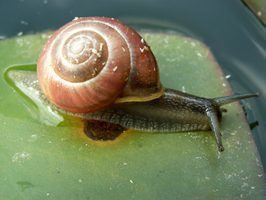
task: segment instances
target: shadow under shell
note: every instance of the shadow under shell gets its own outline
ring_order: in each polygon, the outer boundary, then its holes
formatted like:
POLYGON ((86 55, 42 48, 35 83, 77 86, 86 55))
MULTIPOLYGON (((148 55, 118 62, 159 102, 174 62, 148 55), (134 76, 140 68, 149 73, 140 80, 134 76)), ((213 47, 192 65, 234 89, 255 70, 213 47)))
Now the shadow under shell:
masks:
POLYGON ((125 128, 119 125, 101 121, 91 120, 86 120, 84 123, 84 133, 90 138, 94 140, 104 140, 102 141, 109 140, 113 140, 117 138, 122 133, 126 130, 125 128))

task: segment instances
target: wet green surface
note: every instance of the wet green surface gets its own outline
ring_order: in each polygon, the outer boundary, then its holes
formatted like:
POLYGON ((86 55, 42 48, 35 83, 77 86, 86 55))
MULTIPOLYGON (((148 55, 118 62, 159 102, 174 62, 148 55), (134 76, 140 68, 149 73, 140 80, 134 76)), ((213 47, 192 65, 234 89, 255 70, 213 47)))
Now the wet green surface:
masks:
MULTIPOLYGON (((208 132, 157 134, 128 131, 116 140, 112 142, 94 142, 84 135, 81 121, 69 118, 58 123, 50 123, 55 121, 47 115, 50 121, 45 121, 39 105, 35 105, 30 99, 14 88, 14 83, 4 75, 7 69, 11 70, 11 66, 18 64, 35 63, 43 43, 47 38, 46 34, 26 36, 0 42, 0 68, 2 76, 0 80, 0 157, 1 163, 0 172, 0 193, 2 198, 15 199, 131 199, 263 199, 264 186, 261 162, 240 105, 236 103, 226 106, 228 110, 224 117, 221 125, 225 150, 221 155, 217 152, 214 137, 208 132)), ((154 52, 159 63, 161 79, 164 86, 181 90, 198 95, 208 97, 221 96, 230 93, 230 89, 219 67, 206 47, 197 41, 177 35, 153 34, 143 34, 154 52)))

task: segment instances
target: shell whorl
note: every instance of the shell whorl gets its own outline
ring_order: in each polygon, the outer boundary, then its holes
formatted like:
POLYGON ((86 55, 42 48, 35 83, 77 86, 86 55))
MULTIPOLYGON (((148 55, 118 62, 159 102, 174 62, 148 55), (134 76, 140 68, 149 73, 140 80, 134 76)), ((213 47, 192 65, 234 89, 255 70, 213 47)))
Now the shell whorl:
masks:
POLYGON ((58 76, 62 78, 71 82, 82 82, 90 79, 96 76, 102 69, 105 65, 107 61, 108 55, 108 50, 107 45, 104 38, 97 33, 89 30, 78 30, 68 35, 62 35, 62 38, 68 38, 64 40, 57 40, 54 45, 59 47, 57 48, 53 48, 51 54, 55 56, 52 65, 58 76))
POLYGON ((152 93, 158 94, 161 90, 156 60, 146 44, 137 33, 117 20, 101 17, 89 17, 87 18, 80 18, 67 24, 54 33, 47 42, 38 61, 38 77, 42 90, 49 100, 59 107, 68 111, 75 112, 93 112, 108 106, 118 99, 125 99, 120 102, 133 100, 144 99, 152 93))

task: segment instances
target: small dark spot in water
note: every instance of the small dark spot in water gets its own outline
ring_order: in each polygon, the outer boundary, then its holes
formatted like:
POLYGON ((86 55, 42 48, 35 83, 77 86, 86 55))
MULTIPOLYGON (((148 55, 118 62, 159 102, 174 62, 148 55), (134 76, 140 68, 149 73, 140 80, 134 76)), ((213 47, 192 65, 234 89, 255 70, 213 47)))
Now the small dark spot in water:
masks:
POLYGON ((56 174, 60 174, 61 172, 59 168, 56 168, 55 170, 56 174))
POLYGON ((163 170, 159 170, 156 176, 158 177, 162 175, 165 171, 163 170))
POLYGON ((226 111, 227 113, 227 109, 223 108, 220 108, 220 111, 225 113, 226 111))
POLYGON ((21 191, 25 191, 27 189, 32 188, 35 186, 33 184, 27 181, 19 181, 16 183, 20 186, 21 190, 21 191))
POLYGON ((245 116, 247 117, 247 110, 245 106, 241 103, 241 106, 243 110, 245 116))
POLYGON ((144 146, 142 145, 144 144, 140 143, 139 142, 138 147, 142 148, 144 146))
MULTIPOLYGON (((259 122, 256 120, 257 121, 249 122, 249 126, 251 130, 252 130, 258 126, 259 126, 259 122)), ((242 104, 242 108, 244 112, 245 117, 247 118, 248 116, 248 109, 244 106, 242 104)))
POLYGON ((252 130, 258 126, 259 126, 259 122, 258 121, 254 121, 254 122, 249 123, 250 129, 252 130))
POLYGON ((119 135, 125 131, 126 129, 119 125, 114 124, 106 122, 91 120, 89 121, 85 121, 84 126, 84 131, 86 135, 90 138, 94 140, 104 140, 102 141, 108 140, 112 140, 116 139, 119 135))

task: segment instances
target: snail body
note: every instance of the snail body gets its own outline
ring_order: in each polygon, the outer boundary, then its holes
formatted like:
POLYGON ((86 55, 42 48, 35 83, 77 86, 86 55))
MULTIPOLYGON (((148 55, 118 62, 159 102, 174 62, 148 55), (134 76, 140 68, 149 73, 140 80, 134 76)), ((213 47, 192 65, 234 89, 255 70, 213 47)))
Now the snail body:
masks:
POLYGON ((102 17, 88 17, 74 20, 64 26, 54 33, 52 37, 48 40, 38 60, 37 69, 38 78, 41 90, 49 101, 56 105, 62 112, 89 120, 96 120, 120 125, 125 128, 138 130, 167 132, 172 131, 177 132, 184 131, 207 130, 212 130, 215 136, 219 152, 224 150, 221 139, 219 124, 223 111, 220 106, 240 99, 252 97, 257 95, 252 94, 223 97, 211 99, 203 98, 170 89, 164 89, 161 84, 159 78, 159 72, 155 57, 146 43, 137 32, 114 19, 102 17))
POLYGON ((227 110, 219 108, 223 105, 245 98, 256 97, 256 94, 251 94, 235 95, 215 98, 211 99, 199 97, 171 89, 165 89, 163 96, 154 100, 143 102, 131 102, 120 104, 114 104, 108 108, 96 112, 83 114, 77 113, 67 113, 88 120, 97 120, 114 124, 117 124, 127 129, 131 129, 149 132, 173 132, 196 131, 203 131, 212 130, 215 137, 218 149, 221 153, 224 149, 222 142, 219 124, 222 118, 222 113, 227 110))

